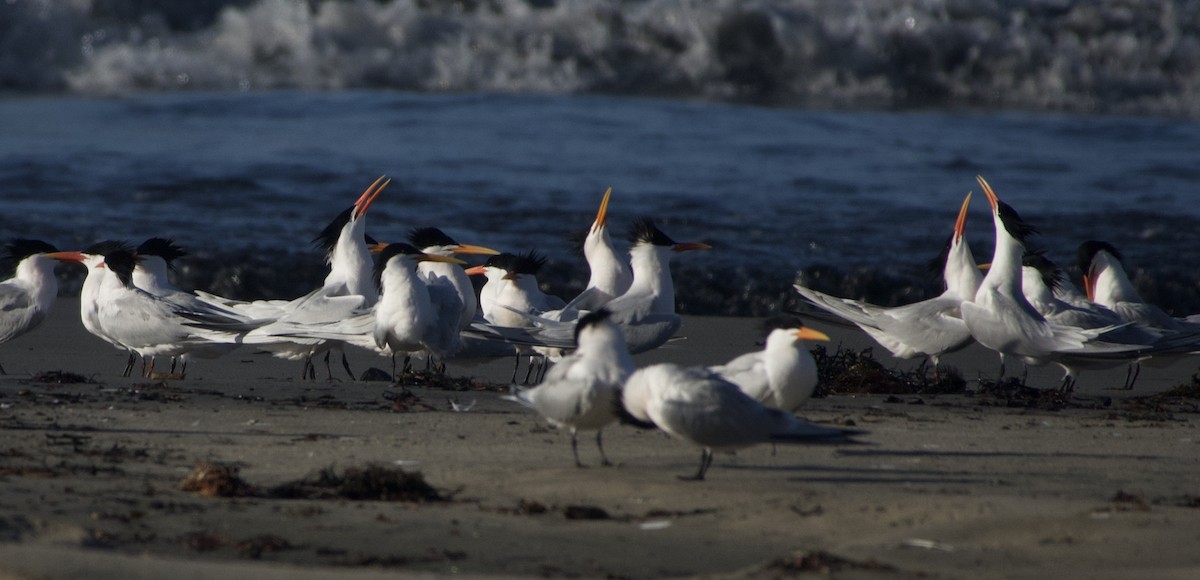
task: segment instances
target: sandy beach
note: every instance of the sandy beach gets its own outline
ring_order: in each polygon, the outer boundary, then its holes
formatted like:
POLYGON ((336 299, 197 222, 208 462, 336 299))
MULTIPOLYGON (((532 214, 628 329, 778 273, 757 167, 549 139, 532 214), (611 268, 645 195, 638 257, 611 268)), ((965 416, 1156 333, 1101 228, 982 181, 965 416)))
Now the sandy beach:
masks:
MULTIPOLYGON (((125 355, 87 334, 78 320, 78 299, 61 299, 43 327, 0 348, 0 434, 0 578, 274 578, 481 575, 618 577, 827 575, 838 578, 1200 577, 1200 423, 1195 400, 1156 405, 1139 398, 1191 381, 1197 361, 1144 370, 1134 391, 1110 390, 1124 382, 1125 369, 1083 374, 1073 404, 1058 410, 1009 406, 1002 400, 972 395, 836 395, 811 401, 802 414, 811 420, 865 429, 867 445, 841 448, 764 446, 717 458, 704 483, 676 480, 695 469, 700 451, 662 434, 615 425, 605 430, 605 448, 616 467, 601 467, 590 434, 579 437, 584 470, 572 465, 568 436, 497 393, 511 373, 511 360, 450 362, 448 375, 474 379, 466 390, 404 389, 385 382, 299 381, 299 364, 243 350, 218 360, 193 362, 185 380, 120 379, 125 355), (420 473, 441 499, 423 502, 280 498, 277 489, 332 467, 335 474, 372 465, 420 473), (234 468, 246 486, 237 497, 211 497, 180 488, 200 461, 234 468), (34 374, 62 370, 94 382, 58 384, 30 380, 34 374)), ((636 358, 638 363, 715 364, 756 348, 762 320, 690 316, 679 341, 636 358)), ((975 346, 945 359, 970 382, 995 373, 996 356, 975 346)), ((834 338, 829 347, 864 348, 871 344, 859 331, 814 323, 834 338)), ((363 351, 349 352, 355 372, 390 364, 363 351)), ((1029 384, 1053 386, 1060 371, 1050 368, 1031 371, 1029 384)), ((885 365, 917 366, 879 355, 885 365)))

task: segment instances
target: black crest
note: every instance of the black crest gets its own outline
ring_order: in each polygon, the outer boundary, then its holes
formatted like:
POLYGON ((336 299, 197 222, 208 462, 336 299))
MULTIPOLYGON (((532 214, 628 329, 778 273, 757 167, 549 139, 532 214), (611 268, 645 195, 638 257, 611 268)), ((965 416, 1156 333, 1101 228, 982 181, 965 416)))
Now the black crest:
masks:
POLYGON ((547 261, 549 259, 533 250, 528 252, 517 254, 512 263, 512 267, 507 271, 517 274, 533 276, 537 274, 547 261))
POLYGON ((383 272, 386 268, 388 262, 392 258, 398 255, 412 255, 423 254, 419 249, 407 243, 400 242, 398 243, 390 243, 380 252, 376 262, 374 272, 377 283, 381 278, 383 272))
POLYGON ((56 248, 48 243, 40 240, 26 239, 12 239, 5 243, 4 247, 5 251, 2 259, 0 259, 0 266, 3 272, 12 272, 20 262, 25 259, 36 254, 57 252, 56 248))
POLYGON ((574 338, 577 345, 580 332, 587 327, 599 324, 601 322, 610 318, 611 312, 604 308, 600 308, 579 318, 575 328, 574 338))
POLYGON ((31 239, 12 239, 5 243, 5 259, 16 263, 28 257, 36 254, 57 252, 58 250, 52 245, 44 241, 31 239))
POLYGON ((1023 243, 1031 236, 1040 233, 1037 229, 1023 221, 1019 214, 1009 205, 1002 201, 997 200, 997 212, 1005 228, 1014 238, 1023 243))
POLYGON ((673 246, 677 243, 664 233, 657 227, 652 219, 643 217, 635 220, 631 230, 630 239, 632 244, 644 243, 659 246, 673 246))
POLYGON ((84 249, 82 253, 94 255, 99 255, 106 256, 111 253, 116 252, 132 252, 133 248, 128 242, 117 240, 105 240, 91 245, 84 249))
POLYGON ((1114 246, 1108 242, 1093 240, 1089 240, 1082 243, 1077 250, 1077 265, 1085 275, 1090 272, 1092 263, 1097 253, 1104 251, 1113 256, 1121 265, 1124 269, 1124 258, 1120 251, 1114 246))
POLYGON ((175 260, 189 254, 184 250, 171 239, 154 237, 147 240, 137 247, 136 254, 155 256, 160 257, 170 265, 175 260))
POLYGON ((953 244, 954 234, 950 234, 939 253, 933 258, 927 262, 925 267, 930 276, 935 278, 943 276, 949 257, 949 253, 953 244))
POLYGON ((132 274, 136 266, 137 260, 133 252, 126 249, 109 252, 104 255, 104 265, 110 270, 115 273, 122 282, 128 287, 131 283, 132 274))
POLYGON ((458 245, 456 241, 439 229, 434 227, 412 229, 408 236, 408 240, 413 246, 421 249, 439 246, 453 246, 458 245))
POLYGON ((331 255, 339 237, 343 227, 350 222, 351 216, 355 208, 351 206, 339 214, 327 225, 313 241, 314 247, 322 251, 327 258, 331 255))

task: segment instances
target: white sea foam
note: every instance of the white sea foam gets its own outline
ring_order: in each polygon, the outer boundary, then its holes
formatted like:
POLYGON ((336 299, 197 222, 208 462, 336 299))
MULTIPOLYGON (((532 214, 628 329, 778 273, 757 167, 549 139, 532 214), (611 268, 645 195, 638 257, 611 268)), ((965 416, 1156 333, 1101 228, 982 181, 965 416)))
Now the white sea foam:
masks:
POLYGON ((1009 107, 1087 112, 1200 116, 1200 0, 1102 0, 1097 2, 957 0, 823 2, 796 0, 351 0, 201 0, 155 4, 129 0, 0 0, 0 83, 8 90, 65 90, 89 95, 151 90, 198 90, 394 88, 407 90, 565 93, 594 92, 753 100, 779 104, 848 107, 1009 107))

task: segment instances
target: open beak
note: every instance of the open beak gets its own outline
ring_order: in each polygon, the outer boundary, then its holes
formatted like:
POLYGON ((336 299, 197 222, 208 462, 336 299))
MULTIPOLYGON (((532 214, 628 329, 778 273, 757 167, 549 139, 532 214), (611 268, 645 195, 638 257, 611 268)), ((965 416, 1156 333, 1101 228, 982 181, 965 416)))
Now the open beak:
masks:
POLYGON ((419 261, 441 262, 462 265, 467 263, 460 259, 448 256, 442 256, 434 254, 421 254, 418 258, 419 261))
POLYGON ((999 199, 990 186, 983 177, 977 175, 977 179, 989 201, 993 212, 996 211, 999 199))
POLYGON ((598 212, 591 230, 592 234, 598 231, 606 225, 607 211, 612 191, 610 186, 606 191, 602 199, 598 212))
POLYGON ((465 273, 470 276, 481 275, 485 275, 485 266, 481 265, 478 265, 473 267, 465 269, 465 273))
POLYGON ((375 254, 381 253, 382 251, 390 245, 388 242, 379 242, 374 244, 368 244, 368 249, 370 253, 375 254))
POLYGON ((380 176, 376 181, 371 184, 355 203, 353 215, 354 219, 357 219, 363 215, 386 186, 390 183, 391 179, 385 179, 386 176, 380 176))
POLYGON ((967 216, 967 212, 972 193, 968 192, 963 202, 956 221, 954 232, 955 240, 959 242, 962 240, 964 235, 967 216))
POLYGON ((819 341, 823 341, 827 342, 831 340, 829 336, 824 333, 817 330, 806 327, 799 327, 794 334, 797 339, 804 340, 819 341))
POLYGON ((500 252, 490 248, 468 244, 458 244, 452 251, 457 254, 497 255, 501 253, 500 252))
POLYGON ((81 252, 75 251, 64 251, 60 252, 46 253, 44 257, 65 262, 81 263, 85 260, 85 256, 81 252))

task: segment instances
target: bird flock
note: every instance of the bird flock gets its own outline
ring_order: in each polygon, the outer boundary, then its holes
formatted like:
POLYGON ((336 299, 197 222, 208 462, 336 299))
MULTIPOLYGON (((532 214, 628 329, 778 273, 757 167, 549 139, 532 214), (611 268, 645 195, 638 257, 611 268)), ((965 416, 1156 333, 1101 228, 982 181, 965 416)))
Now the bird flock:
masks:
MULTIPOLYGON (((399 356, 406 371, 414 358, 424 358, 427 369, 443 373, 446 359, 514 356, 510 399, 535 410, 554 425, 569 430, 574 462, 581 467, 576 432, 594 430, 602 464, 610 464, 602 446, 602 428, 617 422, 660 430, 702 448, 699 470, 685 479, 703 480, 715 453, 764 443, 848 444, 862 431, 813 424, 794 415, 817 386, 817 370, 806 341, 828 341, 829 337, 811 328, 776 329, 767 338, 763 349, 708 368, 660 364, 638 369, 631 356, 666 344, 681 328, 669 266, 672 254, 710 248, 706 243, 677 243, 647 218, 633 222, 628 261, 615 250, 608 229, 609 188, 582 245, 591 275, 586 289, 569 301, 541 292, 535 275, 546 259, 534 252, 515 254, 458 242, 436 228, 413 229, 405 241, 379 242, 366 234, 366 214, 390 182, 381 176, 315 238, 330 268, 322 286, 296 299, 244 301, 176 288, 169 279, 172 262, 187 254, 171 240, 155 237, 137 246, 109 239, 77 251, 61 251, 40 240, 12 240, 5 247, 15 275, 0 284, 0 344, 34 329, 48 315, 58 291, 54 268, 64 262, 86 267, 79 312, 84 329, 130 355, 122 375, 129 376, 140 359, 144 376, 155 376, 156 359, 170 357, 170 374, 183 378, 190 359, 218 357, 240 347, 259 349, 285 359, 302 361, 301 378, 314 378, 320 355, 331 378, 331 354, 340 353, 345 373, 354 376, 344 351, 347 344, 391 358, 394 377, 399 356), (457 255, 486 255, 484 263, 471 267, 457 255), (477 295, 469 278, 474 274, 487 278, 477 295), (516 384, 522 359, 529 360, 523 385, 516 384)), ((857 326, 899 358, 928 357, 937 371, 941 356, 977 342, 999 353, 1001 376, 1008 360, 1037 365, 1054 362, 1065 369, 1062 389, 1071 389, 1080 370, 1130 365, 1130 385, 1141 362, 1173 360, 1192 354, 1200 338, 1200 321, 1174 318, 1140 299, 1122 268, 1120 252, 1104 242, 1086 242, 1078 251, 1086 291, 1080 293, 1044 255, 1025 251, 1033 229, 979 177, 995 226, 996 250, 985 274, 963 239, 971 194, 967 194, 943 253, 946 290, 936 298, 889 309, 796 286, 797 292, 813 306, 857 326)))

